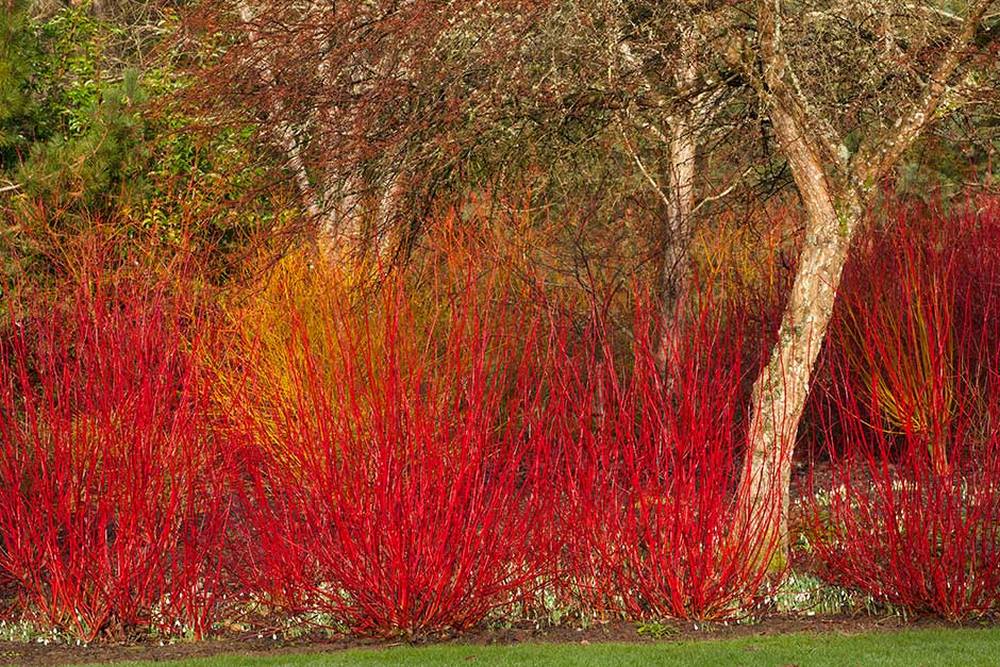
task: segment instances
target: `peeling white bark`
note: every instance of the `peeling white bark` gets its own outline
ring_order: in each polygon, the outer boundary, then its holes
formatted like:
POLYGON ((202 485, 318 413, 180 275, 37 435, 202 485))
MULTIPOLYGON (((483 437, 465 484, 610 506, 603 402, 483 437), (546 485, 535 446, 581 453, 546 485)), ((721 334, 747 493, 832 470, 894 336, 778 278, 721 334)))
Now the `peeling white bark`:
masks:
POLYGON ((979 0, 972 4, 964 24, 935 69, 923 94, 903 111, 890 133, 864 141, 852 160, 848 160, 843 140, 831 133, 831 124, 819 116, 796 82, 781 40, 781 0, 760 0, 758 7, 758 26, 764 73, 754 82, 768 107, 777 141, 790 166, 806 212, 806 231, 796 274, 774 349, 767 365, 754 385, 747 465, 743 480, 744 514, 747 521, 754 522, 756 529, 777 536, 782 557, 787 551, 790 470, 796 435, 809 390, 812 372, 832 316, 835 298, 851 245, 869 195, 915 141, 950 89, 950 82, 962 60, 963 53, 992 0, 979 0))
MULTIPOLYGON (((310 216, 319 219, 322 215, 322 210, 302 155, 302 150, 293 128, 282 122, 278 122, 270 129, 277 140, 279 146, 285 154, 287 165, 294 178, 303 206, 310 216)), ((247 36, 251 44, 259 40, 259 34, 254 24, 256 16, 247 0, 238 0, 237 7, 240 18, 247 30, 247 36)), ((256 67, 264 83, 273 86, 276 80, 273 70, 264 57, 256 59, 256 67)), ((275 98, 273 117, 282 117, 281 100, 275 98)))
POLYGON ((765 517, 777 525, 759 527, 761 531, 775 532, 782 552, 787 548, 787 525, 791 463, 796 434, 808 394, 812 372, 832 315, 835 298, 852 239, 860 222, 862 211, 859 201, 850 194, 835 195, 815 148, 810 146, 791 117, 779 108, 773 108, 771 115, 778 141, 787 156, 806 211, 806 230, 797 271, 780 327, 778 338, 767 365, 755 383, 753 393, 753 415, 749 433, 746 499, 750 505, 749 517, 765 517))

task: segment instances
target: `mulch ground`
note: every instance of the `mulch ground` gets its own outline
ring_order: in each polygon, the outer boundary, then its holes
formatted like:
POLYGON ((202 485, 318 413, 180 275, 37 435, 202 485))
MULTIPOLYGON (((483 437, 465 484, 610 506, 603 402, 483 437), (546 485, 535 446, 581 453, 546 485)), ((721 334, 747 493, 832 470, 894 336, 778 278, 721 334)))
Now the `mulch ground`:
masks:
POLYGON ((263 656, 296 653, 318 653, 340 651, 352 648, 382 648, 404 645, 416 645, 438 642, 472 646, 493 645, 510 645, 527 642, 580 643, 618 642, 643 643, 752 637, 804 632, 849 634, 917 627, 952 627, 934 619, 904 621, 896 616, 881 619, 869 616, 848 617, 787 615, 771 617, 753 625, 729 625, 715 624, 700 626, 690 623, 667 626, 658 639, 639 633, 636 623, 614 622, 582 629, 566 626, 539 628, 529 625, 469 632, 458 637, 430 639, 414 642, 349 638, 331 638, 318 635, 301 637, 293 640, 262 638, 255 634, 198 642, 187 642, 164 645, 95 643, 89 646, 32 643, 0 642, 0 664, 29 666, 89 663, 107 663, 130 660, 161 661, 186 659, 233 653, 263 656))

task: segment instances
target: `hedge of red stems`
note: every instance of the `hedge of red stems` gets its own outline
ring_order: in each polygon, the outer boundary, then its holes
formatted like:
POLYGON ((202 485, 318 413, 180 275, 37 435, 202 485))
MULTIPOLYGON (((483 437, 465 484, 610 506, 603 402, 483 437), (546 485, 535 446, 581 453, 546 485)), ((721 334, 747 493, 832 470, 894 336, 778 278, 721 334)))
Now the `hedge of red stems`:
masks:
POLYGON ((577 359, 564 355, 557 360, 556 398, 560 429, 554 440, 565 443, 557 527, 563 541, 557 589, 583 608, 600 614, 639 619, 725 620, 756 612, 766 593, 771 568, 778 535, 759 530, 762 518, 747 510, 745 457, 747 392, 741 355, 742 333, 739 318, 726 317, 708 301, 700 307, 670 352, 664 372, 657 368, 648 317, 639 309, 631 358, 616 362, 603 328, 599 325, 577 359))
MULTIPOLYGON (((459 631, 487 620, 525 618, 547 600, 590 617, 721 620, 762 612, 775 570, 776 533, 768 530, 778 498, 750 499, 747 459, 750 388, 774 329, 772 309, 754 323, 734 299, 714 305, 710 289, 691 289, 692 305, 662 369, 657 367, 656 309, 640 304, 626 333, 595 317, 582 327, 556 310, 533 307, 483 286, 449 297, 388 286, 375 301, 323 303, 321 282, 295 307, 267 303, 289 327, 247 335, 237 356, 218 361, 219 322, 199 315, 177 285, 95 276, 29 321, 12 320, 0 344, 0 610, 89 640, 153 630, 204 635, 239 617, 271 628, 304 622, 365 635, 410 636, 459 631), (256 363, 254 351, 268 347, 269 363, 256 363)), ((983 200, 943 220, 913 212, 859 244, 844 281, 813 414, 832 465, 833 484, 806 497, 807 533, 825 577, 893 603, 955 619, 996 611, 1000 513, 1000 364, 998 204, 983 200)))
POLYGON ((737 519, 743 438, 740 332, 704 310, 674 350, 668 382, 654 367, 649 327, 641 314, 632 359, 616 360, 601 325, 577 333, 568 318, 467 291, 420 317, 403 288, 391 288, 377 305, 336 304, 318 324, 291 309, 286 354, 291 385, 275 395, 270 365, 243 358, 239 385, 225 423, 214 413, 199 356, 205 341, 186 342, 177 304, 162 290, 119 287, 78 292, 74 300, 16 334, 5 348, 0 569, 16 582, 20 607, 45 624, 87 639, 157 627, 170 632, 179 624, 199 635, 252 608, 259 622, 279 625, 292 619, 368 635, 419 635, 463 630, 494 614, 507 618, 529 613, 542 589, 561 591, 561 603, 636 618, 731 618, 754 608, 762 593, 772 544, 737 519))
POLYGON ((229 463, 208 437, 202 378, 194 363, 201 341, 188 342, 182 326, 190 315, 165 288, 105 283, 95 279, 29 322, 14 321, 0 351, 0 569, 14 582, 18 608, 30 619, 88 642, 99 636, 126 636, 155 626, 168 633, 185 630, 200 636, 209 628, 218 606, 222 575, 219 563, 230 496, 224 480, 229 463))
POLYGON ((243 571, 243 583, 270 612, 367 635, 412 635, 463 630, 530 597, 549 569, 545 550, 536 550, 538 532, 552 510, 551 486, 539 452, 549 445, 533 425, 542 417, 542 385, 535 353, 542 332, 540 320, 509 307, 484 306, 469 290, 431 319, 419 323, 401 289, 392 288, 381 307, 385 317, 343 309, 343 321, 324 322, 318 334, 327 338, 321 346, 304 339, 312 333, 295 313, 288 353, 293 360, 291 401, 257 407, 252 398, 268 377, 248 376, 240 426, 261 457, 246 502, 248 565, 243 571), (333 358, 318 358, 318 350, 334 351, 333 358), (270 446, 276 429, 281 447, 270 446))
POLYGON ((983 263, 996 260, 979 253, 980 229, 972 212, 965 212, 930 234, 957 235, 946 242, 931 242, 904 217, 898 225, 876 234, 851 265, 842 304, 844 311, 831 341, 832 398, 829 402, 825 428, 833 477, 828 488, 819 489, 813 482, 809 496, 809 536, 825 576, 840 584, 864 590, 879 600, 957 620, 995 611, 1000 587, 1000 393, 997 305, 987 284, 973 284, 959 267, 984 268, 983 263))

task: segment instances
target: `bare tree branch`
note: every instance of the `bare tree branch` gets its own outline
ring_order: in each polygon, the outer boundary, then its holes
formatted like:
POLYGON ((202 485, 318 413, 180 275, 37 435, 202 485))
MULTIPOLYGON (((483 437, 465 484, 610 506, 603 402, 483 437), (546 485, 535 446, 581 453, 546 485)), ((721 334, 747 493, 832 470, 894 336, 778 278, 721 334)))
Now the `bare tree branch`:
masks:
MULTIPOLYGON (((783 111, 793 117, 798 125, 812 135, 825 154, 826 161, 846 168, 849 154, 839 134, 829 121, 821 115, 802 90, 802 86, 791 67, 783 40, 783 19, 780 0, 763 0, 759 5, 758 25, 760 30, 760 52, 763 63, 763 85, 757 86, 772 106, 780 105, 783 111)), ((751 73, 751 79, 757 79, 756 73, 751 73)))
POLYGON ((972 4, 961 29, 954 37, 950 45, 930 77, 925 90, 920 97, 909 105, 899 117, 890 131, 863 143, 855 155, 853 162, 857 176, 857 185, 869 190, 895 166, 903 155, 920 135, 926 125, 932 121, 943 100, 950 92, 952 78, 963 61, 966 49, 973 38, 981 20, 995 0, 978 0, 972 4))

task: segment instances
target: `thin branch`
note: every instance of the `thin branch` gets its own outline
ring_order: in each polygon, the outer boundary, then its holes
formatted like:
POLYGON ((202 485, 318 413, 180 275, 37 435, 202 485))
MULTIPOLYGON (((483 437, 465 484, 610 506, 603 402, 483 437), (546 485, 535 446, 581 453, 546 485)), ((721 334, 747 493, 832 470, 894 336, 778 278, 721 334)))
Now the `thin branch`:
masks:
POLYGON ((855 155, 854 161, 857 185, 865 189, 870 189, 894 166, 931 120, 947 95, 951 92, 950 81, 961 64, 965 50, 974 37, 979 23, 995 0, 977 0, 971 7, 961 30, 955 36, 945 54, 931 76, 923 94, 898 118, 890 131, 869 142, 864 142, 855 155))
POLYGON ((729 186, 718 192, 712 195, 709 195, 701 199, 697 205, 691 210, 690 215, 694 215, 705 205, 712 202, 717 201, 727 196, 733 192, 746 177, 750 173, 754 170, 753 166, 749 166, 739 176, 735 178, 729 186))
POLYGON ((618 127, 627 151, 634 161, 642 174, 665 205, 670 209, 672 205, 669 198, 657 181, 647 169, 629 140, 620 119, 617 120, 618 127))
POLYGON ((959 24, 963 23, 963 18, 959 15, 939 7, 935 7, 927 4, 916 5, 912 3, 907 3, 905 6, 906 9, 912 11, 920 11, 939 16, 951 21, 959 24))

